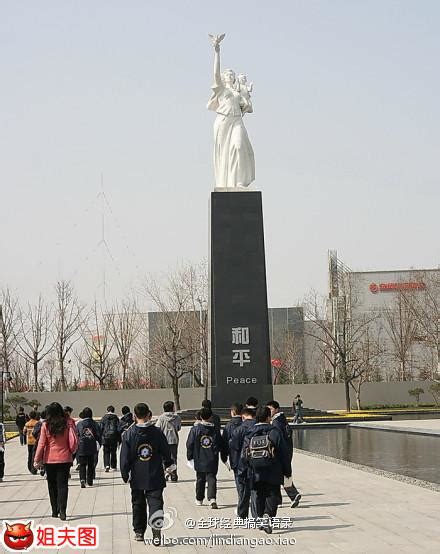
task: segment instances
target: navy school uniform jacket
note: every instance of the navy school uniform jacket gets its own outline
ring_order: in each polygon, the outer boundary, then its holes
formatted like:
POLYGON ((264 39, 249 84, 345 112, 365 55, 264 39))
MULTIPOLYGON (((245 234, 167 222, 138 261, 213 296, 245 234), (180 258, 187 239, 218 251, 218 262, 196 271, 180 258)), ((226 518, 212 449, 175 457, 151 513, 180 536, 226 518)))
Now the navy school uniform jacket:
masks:
POLYGON ((191 429, 186 443, 188 460, 194 460, 194 467, 197 472, 218 473, 219 455, 223 449, 223 442, 220 433, 212 422, 197 422, 191 429))
POLYGON ((287 446, 285 441, 282 437, 280 431, 271 424, 263 423, 256 423, 249 434, 245 437, 243 445, 242 457, 245 464, 249 467, 252 485, 259 482, 264 482, 273 485, 281 485, 284 481, 284 476, 290 477, 292 473, 291 468, 291 462, 287 446), (274 448, 274 456, 272 464, 269 467, 256 470, 252 468, 245 456, 246 449, 249 445, 251 438, 255 435, 262 435, 269 434, 269 438, 274 448))
POLYGON ((215 427, 218 432, 221 433, 221 422, 220 418, 217 414, 213 413, 212 412, 211 421, 215 427))
POLYGON ((286 418, 283 412, 278 412, 272 419, 272 425, 277 428, 280 432, 283 438, 286 442, 289 453, 291 459, 293 455, 293 443, 292 434, 288 434, 288 423, 286 418))
POLYGON ((224 448, 224 456, 222 456, 222 460, 226 462, 228 456, 229 458, 230 465, 233 470, 237 467, 239 460, 239 452, 235 451, 236 450, 230 448, 230 440, 233 434, 242 424, 242 420, 241 416, 233 416, 229 422, 225 425, 222 436, 224 448))
POLYGON ((126 483, 130 478, 130 485, 132 489, 139 490, 150 490, 163 489, 166 485, 163 466, 168 467, 173 464, 169 446, 163 433, 155 426, 153 422, 147 422, 144 424, 136 424, 131 426, 122 436, 122 440, 120 458, 120 469, 122 478, 126 483))
POLYGON ((242 451, 245 438, 251 433, 256 423, 255 419, 245 419, 240 426, 235 429, 229 441, 229 447, 231 468, 237 471, 237 476, 247 478, 249 473, 247 464, 245 464, 242 455, 242 451), (234 468, 232 460, 236 461, 236 465, 234 468))
POLYGON ((97 443, 101 444, 101 433, 99 425, 91 418, 84 418, 76 424, 79 439, 78 450, 75 456, 91 456, 96 454, 97 450, 96 442, 97 443))

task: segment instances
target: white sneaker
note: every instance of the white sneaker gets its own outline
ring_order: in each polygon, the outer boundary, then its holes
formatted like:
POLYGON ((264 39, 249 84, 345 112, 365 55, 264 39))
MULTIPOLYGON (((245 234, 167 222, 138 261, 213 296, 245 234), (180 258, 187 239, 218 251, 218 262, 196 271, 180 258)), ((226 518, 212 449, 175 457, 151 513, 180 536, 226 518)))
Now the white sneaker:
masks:
POLYGON ((203 505, 203 501, 196 500, 195 503, 196 506, 201 506, 203 505))
POLYGON ((208 500, 208 501, 212 509, 218 509, 218 506, 216 502, 216 499, 212 499, 208 500))

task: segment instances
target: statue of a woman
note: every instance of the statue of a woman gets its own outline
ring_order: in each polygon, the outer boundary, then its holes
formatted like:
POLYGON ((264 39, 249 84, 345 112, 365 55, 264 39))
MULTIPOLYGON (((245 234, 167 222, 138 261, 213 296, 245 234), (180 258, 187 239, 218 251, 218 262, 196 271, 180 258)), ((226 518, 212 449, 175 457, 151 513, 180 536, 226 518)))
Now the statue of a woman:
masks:
POLYGON ((253 111, 248 88, 241 88, 237 86, 235 73, 230 68, 220 72, 220 43, 224 35, 214 36, 210 35, 214 46, 214 83, 212 87, 213 92, 207 106, 209 110, 215 111, 217 115, 214 125, 214 163, 216 187, 226 188, 247 187, 255 180, 255 163, 253 150, 243 123, 243 115, 253 111))

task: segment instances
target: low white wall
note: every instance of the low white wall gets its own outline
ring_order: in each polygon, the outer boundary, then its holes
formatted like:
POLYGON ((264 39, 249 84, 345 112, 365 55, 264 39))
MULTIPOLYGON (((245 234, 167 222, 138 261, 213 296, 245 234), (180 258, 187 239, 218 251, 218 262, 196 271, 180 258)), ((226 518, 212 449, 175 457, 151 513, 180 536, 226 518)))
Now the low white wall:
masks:
MULTIPOLYGON (((163 403, 167 400, 173 400, 172 389, 150 389, 148 390, 118 390, 96 391, 79 391, 56 393, 43 392, 39 393, 22 393, 29 399, 37 399, 43 406, 53 401, 57 401, 64 405, 68 404, 74 408, 74 414, 77 415, 81 409, 87 406, 91 407, 96 417, 104 414, 108 405, 114 405, 119 414, 123 405, 133 406, 139 402, 144 402, 149 405, 154 414, 159 414, 162 410, 163 403)), ((344 384, 318 384, 274 385, 274 398, 279 401, 281 405, 290 406, 294 398, 298 393, 302 396, 305 407, 326 410, 345 409, 345 401, 344 384)), ((364 384, 361 390, 361 405, 386 404, 403 404, 414 403, 414 399, 408 395, 408 390, 418 387, 424 389, 425 393, 420 396, 421 403, 433 403, 433 396, 427 391, 431 382, 413 381, 405 382, 381 382, 364 384)), ((203 399, 203 388, 182 388, 180 391, 181 409, 194 409, 200 406, 203 399)), ((355 407, 355 394, 351 391, 352 406, 355 407)), ((258 399, 262 402, 270 399, 258 399)), ((246 399, 236 399, 242 402, 246 399)))

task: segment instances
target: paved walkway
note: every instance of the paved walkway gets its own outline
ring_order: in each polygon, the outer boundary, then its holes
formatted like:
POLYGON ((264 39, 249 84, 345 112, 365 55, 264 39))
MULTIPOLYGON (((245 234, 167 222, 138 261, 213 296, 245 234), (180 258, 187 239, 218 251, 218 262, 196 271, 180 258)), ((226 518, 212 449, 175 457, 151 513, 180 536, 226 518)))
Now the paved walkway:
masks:
POLYGON ((440 419, 425 419, 423 420, 402 420, 379 422, 352 423, 350 426, 355 427, 369 428, 373 429, 403 432, 414 434, 433 435, 440 435, 440 419))
MULTIPOLYGON (((296 538, 296 546, 272 545, 269 551, 286 551, 321 554, 352 553, 439 553, 440 505, 440 494, 436 492, 302 454, 296 452, 294 462, 297 486, 303 491, 303 500, 298 508, 292 511, 286 499, 279 513, 280 517, 294 516, 294 529, 278 529, 269 537, 275 541, 296 538)), ((92 523, 99 525, 101 537, 98 553, 138 553, 147 551, 145 546, 132 540, 130 495, 128 486, 123 483, 118 473, 105 473, 100 462, 96 484, 93 488, 81 489, 75 472, 69 489, 68 524, 75 525, 92 523)), ((211 516, 234 519, 236 495, 231 475, 222 463, 219 475, 218 511, 211 510, 208 506, 198 507, 194 506, 194 473, 185 465, 184 448, 180 449, 179 483, 169 485, 165 492, 166 506, 173 508, 174 525, 165 534, 183 541, 185 537, 203 537, 215 545, 215 535, 226 538, 233 534, 240 539, 260 540, 270 538, 261 531, 242 529, 187 529, 184 522, 188 518, 199 519, 211 516)), ((61 525, 60 521, 51 518, 45 480, 39 476, 31 476, 26 469, 26 449, 15 439, 7 444, 5 481, 0 486, 0 518, 10 521, 34 519, 36 523, 61 525)), ((268 546, 214 546, 208 551, 241 553, 268 550, 268 546)), ((180 545, 160 550, 181 554, 207 551, 207 546, 188 546, 180 545)), ((184 443, 188 430, 184 429, 182 439, 184 443)), ((64 547, 57 552, 74 551, 64 547)))

